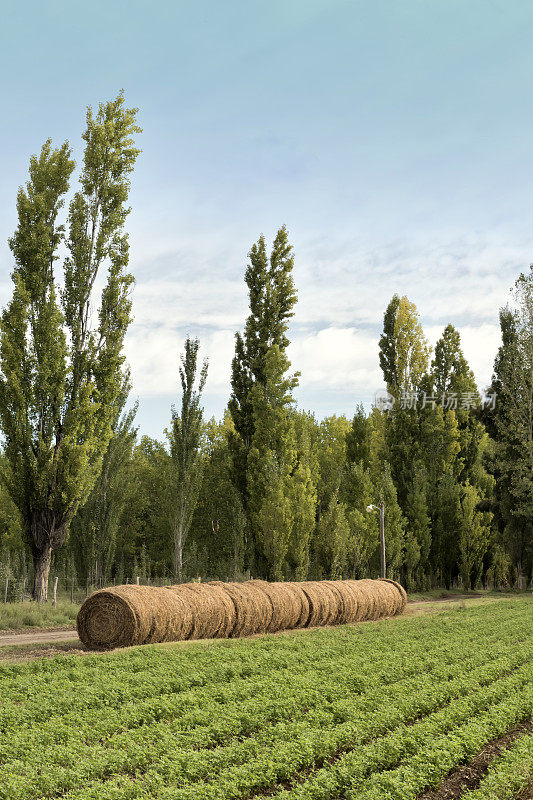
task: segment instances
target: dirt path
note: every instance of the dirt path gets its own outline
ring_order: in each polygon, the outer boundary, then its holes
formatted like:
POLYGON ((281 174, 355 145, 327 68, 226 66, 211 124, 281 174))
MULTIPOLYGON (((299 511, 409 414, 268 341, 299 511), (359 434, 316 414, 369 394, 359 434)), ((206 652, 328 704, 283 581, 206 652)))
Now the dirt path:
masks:
POLYGON ((78 640, 77 630, 72 627, 60 629, 61 630, 39 631, 16 632, 5 634, 0 634, 0 647, 5 646, 27 645, 78 640))

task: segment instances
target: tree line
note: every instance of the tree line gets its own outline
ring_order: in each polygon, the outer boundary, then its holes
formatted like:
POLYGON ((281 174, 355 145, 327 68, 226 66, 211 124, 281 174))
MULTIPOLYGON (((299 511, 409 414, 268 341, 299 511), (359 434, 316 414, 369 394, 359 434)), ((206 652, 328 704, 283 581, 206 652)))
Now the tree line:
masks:
POLYGON ((32 581, 34 600, 46 600, 50 569, 84 587, 131 581, 179 582, 197 576, 227 580, 254 576, 273 580, 378 576, 379 572, 379 519, 366 508, 384 501, 388 574, 413 590, 439 586, 528 586, 533 578, 533 268, 518 278, 511 303, 500 311, 502 343, 495 358, 493 380, 484 402, 462 350, 459 333, 450 323, 431 352, 414 303, 395 294, 385 311, 379 358, 388 393, 367 412, 360 404, 350 419, 338 414, 321 420, 298 407, 293 397, 300 378, 287 359, 289 325, 298 299, 293 277, 294 255, 285 226, 279 230, 270 249, 262 235, 251 248, 245 273, 250 311, 243 331, 236 334, 229 401, 222 420, 205 419, 201 403, 209 364, 199 364, 199 339, 187 337, 181 357, 178 404, 170 412, 165 442, 138 435, 136 407, 128 408, 130 378, 122 346, 131 317, 132 276, 128 273, 129 249, 125 227, 130 177, 138 154, 136 109, 126 109, 122 94, 87 115, 84 158, 79 183, 62 222, 62 212, 74 167, 68 142, 55 150, 49 140, 30 161, 29 180, 17 197, 18 226, 9 243, 14 258, 13 295, 0 321, 0 425, 3 436, 0 476, 0 571, 32 581))

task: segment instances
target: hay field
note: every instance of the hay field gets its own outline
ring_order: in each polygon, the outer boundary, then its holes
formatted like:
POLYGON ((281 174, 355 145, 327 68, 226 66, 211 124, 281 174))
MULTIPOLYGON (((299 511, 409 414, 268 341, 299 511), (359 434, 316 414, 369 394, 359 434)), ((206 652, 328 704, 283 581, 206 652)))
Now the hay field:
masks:
MULTIPOLYGON (((509 729, 531 718, 533 707, 533 603, 529 597, 440 610, 430 614, 246 639, 149 645, 106 654, 61 657, 0 667, 0 799, 32 800, 60 797, 65 800, 233 800, 270 797, 279 800, 415 800, 509 729)), ((531 741, 523 736, 497 759, 477 789, 476 798, 491 797, 517 797, 530 777, 531 741), (510 786, 504 775, 513 769, 513 795, 494 793, 494 786, 510 786)))

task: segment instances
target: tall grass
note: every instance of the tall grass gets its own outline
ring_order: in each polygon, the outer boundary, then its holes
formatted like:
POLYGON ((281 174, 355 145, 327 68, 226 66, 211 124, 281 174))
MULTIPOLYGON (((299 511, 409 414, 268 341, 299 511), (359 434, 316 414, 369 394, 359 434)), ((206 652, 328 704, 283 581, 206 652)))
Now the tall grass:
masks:
POLYGON ((10 603, 4 604, 0 602, 0 630, 13 630, 38 627, 46 628, 74 624, 79 607, 77 603, 72 603, 67 599, 58 599, 56 608, 52 608, 52 602, 41 604, 27 601, 23 603, 10 603))

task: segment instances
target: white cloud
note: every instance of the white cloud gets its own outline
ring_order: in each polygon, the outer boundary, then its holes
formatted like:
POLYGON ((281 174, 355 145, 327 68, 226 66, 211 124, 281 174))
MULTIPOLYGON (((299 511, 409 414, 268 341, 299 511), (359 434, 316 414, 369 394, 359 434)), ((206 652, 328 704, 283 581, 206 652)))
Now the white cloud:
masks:
MULTIPOLYGON (((482 389, 490 380, 493 362, 499 343, 498 310, 505 303, 517 273, 528 261, 527 245, 513 245, 497 240, 481 242, 475 239, 447 242, 398 242, 380 246, 345 240, 306 240, 299 243, 296 238, 295 281, 300 295, 289 333, 292 342, 289 353, 293 369, 301 371, 299 395, 308 408, 333 408, 340 403, 339 412, 347 413, 359 399, 368 400, 383 383, 378 358, 378 343, 384 311, 393 293, 406 294, 417 305, 426 334, 433 346, 449 321, 459 329, 465 354, 482 389)), ((131 364, 135 395, 150 397, 178 394, 178 360, 185 335, 200 336, 203 357, 208 357, 210 363, 205 402, 221 414, 230 391, 229 381, 235 330, 242 329, 247 313, 247 295, 243 278, 246 259, 242 243, 235 242, 234 250, 220 248, 220 232, 214 233, 212 242, 204 238, 197 247, 190 239, 178 250, 159 251, 154 260, 136 264, 137 284, 134 296, 135 319, 127 338, 127 355, 131 364)))

